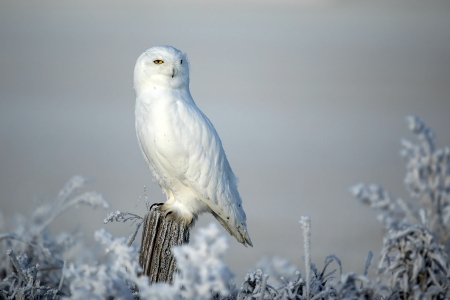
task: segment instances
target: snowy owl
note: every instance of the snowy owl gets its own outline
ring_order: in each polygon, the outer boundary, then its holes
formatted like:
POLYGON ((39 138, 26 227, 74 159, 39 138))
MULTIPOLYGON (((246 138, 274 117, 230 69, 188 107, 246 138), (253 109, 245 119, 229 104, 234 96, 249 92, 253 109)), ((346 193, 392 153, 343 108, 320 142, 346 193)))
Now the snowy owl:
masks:
POLYGON ((233 237, 246 246, 253 246, 246 227, 246 215, 242 207, 242 201, 237 188, 237 179, 230 166, 216 130, 210 121, 196 105, 189 91, 189 64, 186 54, 171 46, 155 46, 142 53, 137 60, 134 72, 134 87, 136 94, 135 114, 137 138, 144 157, 154 177, 168 199, 161 208, 167 217, 174 218, 189 224, 204 212, 210 212, 233 237))

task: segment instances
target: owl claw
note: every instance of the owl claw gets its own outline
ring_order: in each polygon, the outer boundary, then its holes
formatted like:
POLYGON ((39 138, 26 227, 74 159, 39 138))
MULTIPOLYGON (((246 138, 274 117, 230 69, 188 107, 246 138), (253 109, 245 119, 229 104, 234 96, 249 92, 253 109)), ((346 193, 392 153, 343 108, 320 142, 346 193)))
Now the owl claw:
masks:
POLYGON ((165 204, 163 203, 155 203, 151 205, 149 211, 154 207, 152 206, 159 206, 165 204))

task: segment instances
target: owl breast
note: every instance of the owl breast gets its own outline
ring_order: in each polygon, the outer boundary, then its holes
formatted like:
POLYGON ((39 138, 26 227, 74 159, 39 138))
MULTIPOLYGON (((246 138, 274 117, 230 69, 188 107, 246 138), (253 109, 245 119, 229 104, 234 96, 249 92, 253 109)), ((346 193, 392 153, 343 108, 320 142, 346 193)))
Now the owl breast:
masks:
POLYGON ((136 102, 135 114, 136 116, 136 130, 140 146, 144 156, 155 178, 161 186, 166 188, 175 189, 177 184, 174 180, 183 181, 185 172, 189 162, 187 153, 181 142, 179 135, 180 130, 176 126, 180 126, 176 121, 180 104, 179 100, 179 95, 173 95, 169 93, 155 91, 150 93, 143 93, 141 101, 136 102))

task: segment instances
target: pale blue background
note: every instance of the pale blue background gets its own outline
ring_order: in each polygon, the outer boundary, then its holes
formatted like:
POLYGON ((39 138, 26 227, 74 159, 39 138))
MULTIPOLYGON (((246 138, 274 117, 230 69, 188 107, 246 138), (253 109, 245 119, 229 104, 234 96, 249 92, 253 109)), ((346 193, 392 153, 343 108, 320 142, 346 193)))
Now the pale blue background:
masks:
MULTIPOLYGON (((277 254, 289 258, 302 267, 303 246, 299 221, 301 215, 312 216, 312 260, 321 266, 326 254, 334 253, 343 260, 344 271, 362 272, 367 252, 372 249, 376 260, 381 247, 383 231, 375 219, 375 214, 356 202, 348 192, 348 186, 361 181, 380 183, 396 196, 408 198, 402 184, 405 169, 399 154, 401 136, 411 138, 403 118, 409 114, 418 114, 436 131, 439 145, 450 145, 450 4, 445 1, 204 1, 41 1, 1 0, 0 6, 0 209, 7 218, 14 213, 25 213, 33 208, 33 199, 52 199, 73 174, 87 175, 95 179, 90 188, 103 192, 115 209, 144 214, 145 203, 136 204, 145 184, 151 202, 165 201, 158 186, 151 183, 151 176, 140 153, 134 131, 134 95, 132 77, 135 60, 146 48, 161 44, 173 45, 188 54, 191 62, 191 92, 198 105, 212 121, 221 137, 231 165, 240 179, 240 188, 248 218, 248 228, 255 247, 247 250, 232 239, 226 261, 239 278, 265 254, 277 254)), ((78 223, 91 241, 95 229, 100 228, 106 211, 81 208, 64 214, 51 226, 54 231, 73 229, 78 223)), ((128 235, 133 229, 126 225, 106 225, 117 236, 128 235)), ((196 228, 214 220, 211 216, 202 216, 196 228)))

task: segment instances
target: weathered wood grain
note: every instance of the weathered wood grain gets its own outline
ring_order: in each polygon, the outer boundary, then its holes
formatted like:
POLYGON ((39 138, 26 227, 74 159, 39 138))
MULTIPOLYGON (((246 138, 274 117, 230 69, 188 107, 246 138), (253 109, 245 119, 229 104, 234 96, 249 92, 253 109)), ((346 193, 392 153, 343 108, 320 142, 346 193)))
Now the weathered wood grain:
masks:
POLYGON ((143 274, 149 276, 149 283, 162 282, 172 283, 173 279, 173 275, 176 271, 176 262, 171 250, 174 246, 178 246, 189 242, 190 229, 189 225, 184 224, 177 220, 166 217, 160 210, 158 205, 153 205, 150 210, 146 215, 143 222, 142 241, 139 260, 140 264, 143 269, 143 274))

